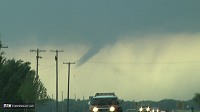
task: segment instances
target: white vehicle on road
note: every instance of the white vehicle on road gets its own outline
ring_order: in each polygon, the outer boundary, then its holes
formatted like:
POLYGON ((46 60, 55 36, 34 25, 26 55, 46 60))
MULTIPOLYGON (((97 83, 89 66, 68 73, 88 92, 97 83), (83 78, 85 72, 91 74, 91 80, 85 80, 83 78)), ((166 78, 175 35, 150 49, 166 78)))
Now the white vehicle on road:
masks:
POLYGON ((92 97, 90 97, 89 106, 89 112, 122 112, 122 109, 119 103, 118 97, 113 93, 96 93, 96 95, 92 97))

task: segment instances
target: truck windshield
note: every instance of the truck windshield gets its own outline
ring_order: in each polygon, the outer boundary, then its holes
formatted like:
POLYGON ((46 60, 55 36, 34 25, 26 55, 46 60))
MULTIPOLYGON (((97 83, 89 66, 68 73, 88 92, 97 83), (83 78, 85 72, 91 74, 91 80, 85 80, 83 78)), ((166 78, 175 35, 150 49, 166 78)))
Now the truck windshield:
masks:
POLYGON ((93 98, 91 102, 91 105, 117 105, 118 103, 117 98, 93 98))

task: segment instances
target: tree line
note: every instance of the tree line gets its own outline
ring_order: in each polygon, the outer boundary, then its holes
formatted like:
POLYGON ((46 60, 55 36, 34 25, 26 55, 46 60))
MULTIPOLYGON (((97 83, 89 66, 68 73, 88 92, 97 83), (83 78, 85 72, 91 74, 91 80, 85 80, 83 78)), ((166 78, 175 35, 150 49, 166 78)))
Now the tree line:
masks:
MULTIPOLYGON (((36 103, 40 101, 40 100, 49 99, 50 99, 47 93, 47 90, 41 81, 37 75, 36 77, 36 73, 35 71, 31 69, 30 64, 32 63, 28 62, 24 62, 23 60, 7 59, 4 56, 5 53, 1 51, 1 47, 0 49, 0 104, 1 104, 0 108, 0 112, 6 112, 4 111, 11 112, 19 112, 22 110, 3 110, 3 104, 6 103, 36 103)), ((26 110, 26 112, 33 111, 35 110, 26 110)))

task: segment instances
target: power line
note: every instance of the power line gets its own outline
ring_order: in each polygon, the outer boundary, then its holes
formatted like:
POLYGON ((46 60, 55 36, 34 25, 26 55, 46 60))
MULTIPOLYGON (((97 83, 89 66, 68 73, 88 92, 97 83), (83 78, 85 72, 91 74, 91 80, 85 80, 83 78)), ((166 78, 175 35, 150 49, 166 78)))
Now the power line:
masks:
POLYGON ((41 68, 38 70, 42 70, 54 67, 57 65, 51 65, 53 66, 49 66, 41 68))
POLYGON ((73 75, 75 80, 76 80, 76 85, 78 89, 81 93, 83 96, 84 94, 82 90, 79 85, 79 81, 77 79, 75 75, 73 75))
POLYGON ((61 52, 65 52, 62 50, 50 50, 50 52, 56 52, 55 60, 56 62, 56 112, 58 112, 58 53, 61 52))

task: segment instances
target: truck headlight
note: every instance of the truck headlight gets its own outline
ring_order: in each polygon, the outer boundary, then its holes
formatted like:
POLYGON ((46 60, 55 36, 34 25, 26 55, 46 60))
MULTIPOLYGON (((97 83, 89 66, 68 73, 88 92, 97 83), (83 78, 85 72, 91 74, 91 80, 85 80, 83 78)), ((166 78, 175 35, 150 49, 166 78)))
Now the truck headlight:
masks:
POLYGON ((142 106, 139 110, 140 112, 144 111, 143 110, 142 106))
POLYGON ((147 112, 151 110, 150 109, 148 106, 146 109, 147 112))
POLYGON ((97 112, 98 110, 97 106, 96 108, 95 106, 93 109, 94 112, 97 112))
POLYGON ((112 107, 110 107, 110 111, 112 112, 116 110, 115 109, 112 105, 112 107))

